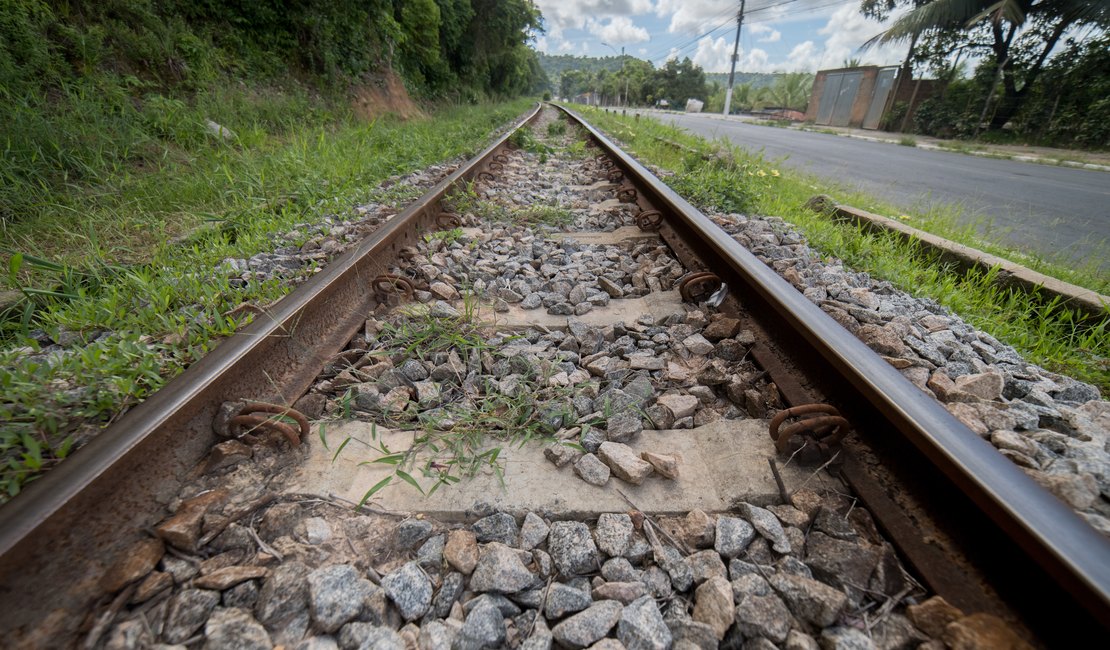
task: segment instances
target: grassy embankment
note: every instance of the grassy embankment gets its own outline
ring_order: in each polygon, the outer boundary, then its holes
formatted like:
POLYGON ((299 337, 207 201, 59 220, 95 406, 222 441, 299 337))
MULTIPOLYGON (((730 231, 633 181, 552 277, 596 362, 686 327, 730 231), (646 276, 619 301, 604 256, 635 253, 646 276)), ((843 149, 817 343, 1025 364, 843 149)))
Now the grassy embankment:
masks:
POLYGON ((1027 359, 1046 368, 1097 385, 1104 395, 1110 394, 1110 313, 1098 323, 1082 322, 1080 315, 1017 290, 1001 289, 993 284, 990 273, 973 272, 961 273, 938 262, 914 243, 907 243, 890 234, 871 233, 858 226, 835 221, 803 207, 814 194, 827 193, 840 202, 903 220, 918 228, 1019 262, 1045 274, 1104 293, 1110 293, 1110 278, 1093 267, 1077 269, 1039 259, 1033 259, 977 237, 972 226, 959 226, 952 210, 938 209, 925 213, 908 213, 856 192, 847 191, 824 180, 793 172, 780 173, 773 163, 722 141, 710 142, 654 120, 628 117, 586 109, 586 117, 622 142, 643 161, 677 173, 665 180, 702 209, 778 216, 795 225, 818 251, 841 259, 849 266, 890 282, 912 295, 934 299, 978 328, 1013 346, 1027 359), (679 143, 697 152, 685 151, 668 143, 679 143))
MULTIPOLYGON (((289 287, 273 281, 233 286, 225 273, 212 270, 224 259, 273 250, 275 235, 335 214, 347 218, 357 202, 394 200, 401 206, 407 197, 374 190, 386 178, 481 149, 493 131, 524 111, 530 101, 444 109, 406 123, 389 117, 370 121, 356 117, 343 107, 275 91, 267 96, 229 95, 227 104, 191 106, 177 119, 194 129, 201 115, 214 115, 239 136, 233 139, 212 138, 186 151, 167 146, 154 161, 135 161, 115 167, 92 164, 97 182, 53 187, 39 195, 33 210, 17 222, 4 224, 3 245, 10 252, 7 282, 26 297, 7 314, 0 343, 0 419, 5 422, 0 439, 0 502, 16 492, 28 480, 60 461, 83 441, 172 378, 252 316, 225 315, 242 302, 265 304, 287 294, 289 287), (69 353, 31 358, 33 352, 60 340, 69 353)), ((81 129, 79 121, 65 127, 81 129)))

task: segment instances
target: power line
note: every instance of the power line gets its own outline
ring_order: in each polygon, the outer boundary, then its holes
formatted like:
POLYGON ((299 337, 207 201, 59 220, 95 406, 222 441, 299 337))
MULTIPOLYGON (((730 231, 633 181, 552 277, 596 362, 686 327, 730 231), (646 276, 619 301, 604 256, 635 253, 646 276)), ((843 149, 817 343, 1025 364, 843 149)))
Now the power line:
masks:
POLYGON ((663 49, 648 57, 649 61, 670 53, 671 50, 681 51, 687 49, 691 44, 695 44, 703 38, 719 30, 725 26, 731 24, 733 17, 733 11, 730 7, 725 14, 720 14, 711 20, 716 20, 723 16, 727 16, 724 21, 702 34, 695 37, 684 42, 680 45, 668 45, 663 49))

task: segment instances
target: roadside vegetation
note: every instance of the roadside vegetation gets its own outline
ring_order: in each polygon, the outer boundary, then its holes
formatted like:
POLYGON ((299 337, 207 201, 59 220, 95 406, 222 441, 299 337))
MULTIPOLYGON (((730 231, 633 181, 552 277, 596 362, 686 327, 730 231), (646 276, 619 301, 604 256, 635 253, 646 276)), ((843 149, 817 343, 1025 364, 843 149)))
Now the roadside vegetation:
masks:
POLYGON ((888 281, 914 296, 932 298, 980 329, 1009 344, 1031 362, 1098 386, 1104 395, 1110 393, 1110 314, 1096 323, 1058 305, 1020 291, 996 287, 990 273, 974 271, 963 273, 937 263, 926 251, 891 234, 869 232, 859 226, 836 221, 803 206, 815 194, 829 194, 838 201, 904 221, 918 228, 1016 261, 1048 275, 1104 293, 1110 293, 1110 278, 1094 265, 1078 269, 1021 255, 978 238, 972 226, 959 226, 951 209, 909 214, 868 197, 795 172, 782 175, 773 163, 723 141, 710 142, 649 118, 635 119, 595 109, 577 107, 595 124, 619 140, 643 161, 675 174, 663 179, 701 209, 778 216, 795 225, 806 237, 809 244, 821 252, 842 259, 847 265, 888 281))
POLYGON ((331 217, 348 218, 360 202, 404 203, 412 190, 375 189, 388 178, 476 151, 531 102, 505 100, 543 88, 543 74, 526 42, 539 23, 539 13, 525 0, 436 3, 426 0, 294 2, 277 11, 269 3, 204 3, 143 0, 79 3, 16 0, 0 5, 0 129, 4 154, 0 171, 0 419, 0 502, 5 501, 254 317, 242 305, 266 305, 290 291, 291 282, 234 278, 220 261, 274 250, 279 233, 296 233, 282 245, 301 246, 312 228, 331 217))

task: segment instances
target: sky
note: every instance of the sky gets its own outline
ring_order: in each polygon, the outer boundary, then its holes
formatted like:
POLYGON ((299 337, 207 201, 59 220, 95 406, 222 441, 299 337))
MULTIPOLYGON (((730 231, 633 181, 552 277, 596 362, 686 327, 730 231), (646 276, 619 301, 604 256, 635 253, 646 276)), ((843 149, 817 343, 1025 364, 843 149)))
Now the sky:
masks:
MULTIPOLYGON (((545 33, 535 38, 535 49, 550 54, 566 54, 601 57, 614 55, 624 48, 627 54, 650 61, 658 67, 671 57, 689 57, 708 72, 728 72, 735 35, 739 0, 533 0, 544 15, 545 33)), ((863 64, 888 65, 901 63, 907 48, 905 42, 861 51, 859 46, 885 29, 883 24, 865 17, 859 12, 859 0, 747 0, 737 70, 745 72, 795 72, 842 67, 845 60, 858 57, 863 64)))

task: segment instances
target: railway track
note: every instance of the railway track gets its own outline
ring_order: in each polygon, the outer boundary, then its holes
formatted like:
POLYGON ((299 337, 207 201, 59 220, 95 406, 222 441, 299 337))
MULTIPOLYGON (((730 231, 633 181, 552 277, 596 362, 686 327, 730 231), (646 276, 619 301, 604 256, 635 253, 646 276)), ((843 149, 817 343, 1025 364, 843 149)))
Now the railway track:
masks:
POLYGON ((522 645, 585 647, 606 636, 652 648, 674 643, 855 647, 911 647, 926 641, 1055 645, 1101 633, 1110 616, 1110 547, 1104 537, 743 247, 735 219, 708 219, 575 114, 546 106, 447 178, 246 328, 0 510, 1 622, 16 646, 140 647, 158 642, 217 647, 270 647, 329 635, 343 647, 522 645))

